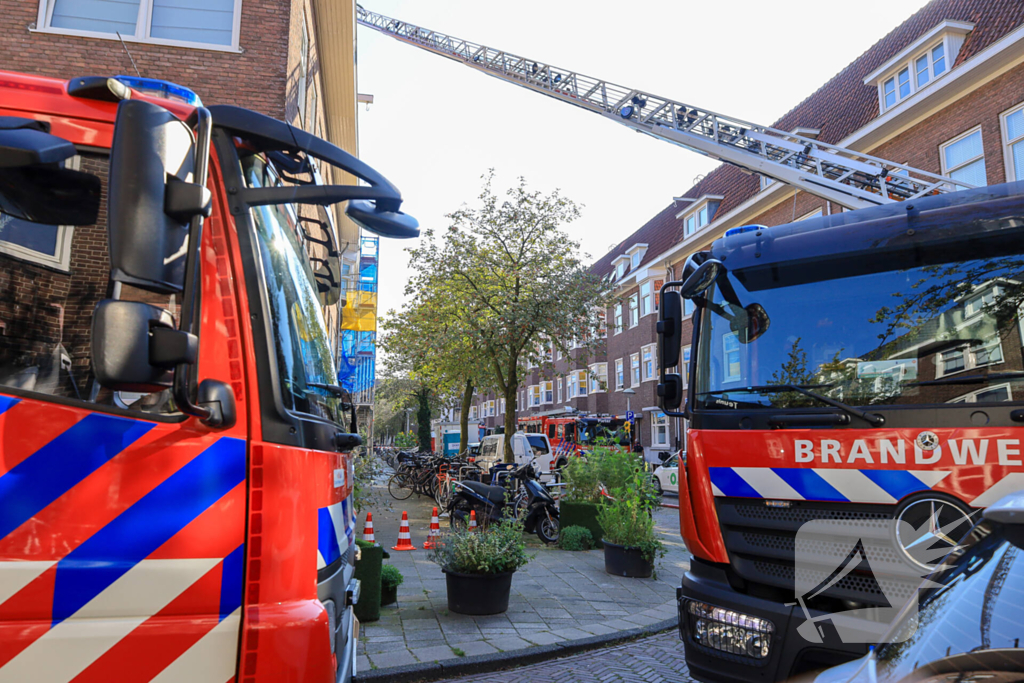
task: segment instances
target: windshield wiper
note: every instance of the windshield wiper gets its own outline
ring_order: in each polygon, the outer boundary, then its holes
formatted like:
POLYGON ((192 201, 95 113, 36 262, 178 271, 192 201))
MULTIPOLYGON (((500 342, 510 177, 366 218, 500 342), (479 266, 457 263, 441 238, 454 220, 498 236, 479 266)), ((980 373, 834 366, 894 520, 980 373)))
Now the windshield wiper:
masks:
POLYGON ((991 373, 984 375, 971 375, 956 377, 950 377, 904 384, 904 386, 921 386, 944 385, 970 384, 981 383, 991 380, 995 380, 1019 378, 1024 378, 1024 371, 1014 371, 1012 372, 991 373))
POLYGON ((306 386, 323 390, 324 390, 336 397, 343 398, 348 394, 341 386, 330 384, 315 382, 306 382, 306 386))
POLYGON ((701 392, 702 395, 721 394, 737 391, 766 392, 791 391, 802 394, 842 410, 848 414, 859 418, 876 427, 884 424, 885 418, 878 414, 869 414, 855 407, 836 400, 811 390, 814 389, 831 387, 835 384, 779 384, 775 385, 758 385, 731 389, 701 392))

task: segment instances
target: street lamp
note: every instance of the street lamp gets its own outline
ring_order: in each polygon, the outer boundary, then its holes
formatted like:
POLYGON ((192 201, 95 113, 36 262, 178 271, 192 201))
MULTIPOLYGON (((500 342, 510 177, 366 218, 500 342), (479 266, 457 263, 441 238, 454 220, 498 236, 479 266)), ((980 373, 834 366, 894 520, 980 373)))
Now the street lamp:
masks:
POLYGON ((406 419, 406 428, 405 430, 407 434, 410 430, 410 424, 409 426, 410 415, 413 409, 411 408, 407 408, 405 409, 406 419))

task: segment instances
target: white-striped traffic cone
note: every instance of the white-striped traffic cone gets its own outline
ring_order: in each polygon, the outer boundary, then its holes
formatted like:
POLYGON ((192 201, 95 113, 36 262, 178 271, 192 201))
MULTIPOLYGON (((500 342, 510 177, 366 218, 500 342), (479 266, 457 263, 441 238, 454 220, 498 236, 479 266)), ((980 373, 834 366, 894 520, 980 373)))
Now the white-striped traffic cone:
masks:
POLYGON ((403 510, 397 544, 391 550, 400 551, 407 551, 416 550, 411 541, 407 512, 403 510))
POLYGON ((435 539, 440 536, 440 530, 437 507, 434 507, 433 509, 429 532, 428 533, 428 539, 424 542, 423 547, 425 549, 432 549, 436 546, 435 539))
POLYGON ((471 510, 469 525, 469 529, 472 531, 477 529, 477 525, 476 516, 475 510, 471 510))
POLYGON ((370 543, 375 543, 373 524, 372 517, 372 512, 368 512, 365 523, 363 534, 363 540, 370 543))

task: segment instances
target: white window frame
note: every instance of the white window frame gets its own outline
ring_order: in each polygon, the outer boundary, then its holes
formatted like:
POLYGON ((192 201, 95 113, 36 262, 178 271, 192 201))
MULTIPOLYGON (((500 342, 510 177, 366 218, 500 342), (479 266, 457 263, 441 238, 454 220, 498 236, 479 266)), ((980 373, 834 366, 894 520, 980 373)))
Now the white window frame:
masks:
MULTIPOLYGON (((721 340, 723 345, 723 366, 722 371, 723 375, 722 384, 742 381, 743 371, 741 366, 739 374, 734 376, 726 374, 728 365, 728 355, 730 352, 726 344, 726 340, 730 338, 735 340, 738 348, 737 351, 740 347, 738 334, 731 332, 723 335, 721 340)), ((742 367, 742 353, 740 357, 742 367)))
POLYGON ((650 344, 641 347, 641 354, 642 382, 653 381, 658 378, 657 355, 657 344, 650 344))
POLYGON ((952 46, 947 36, 935 41, 929 42, 928 47, 914 52, 911 56, 890 68, 877 82, 880 110, 880 114, 894 108, 951 71, 950 57, 952 46), (943 51, 944 70, 936 75, 935 71, 936 59, 934 53, 941 46, 943 51), (922 58, 927 58, 927 80, 923 84, 919 82, 918 76, 926 71, 918 71, 918 61, 922 58), (905 70, 908 75, 909 92, 905 95, 900 95, 900 76, 905 70), (889 83, 893 84, 894 103, 886 104, 886 87, 889 83))
POLYGON ((670 444, 669 423, 667 415, 660 411, 651 411, 651 448, 668 448, 670 444), (658 434, 659 428, 663 428, 664 437, 663 441, 658 439, 658 434))
MULTIPOLYGON (((1024 101, 1014 106, 1000 114, 1001 137, 1003 142, 1003 156, 1006 181, 1011 182, 1017 180, 1012 150, 1014 144, 1024 143, 1024 133, 1010 141, 1007 123, 1008 118, 1014 114, 1024 111, 1024 101)), ((1020 169, 1021 173, 1021 179, 1024 179, 1024 169, 1020 169)))
MULTIPOLYGON (((151 29, 152 9, 152 0, 140 0, 135 34, 129 35, 122 34, 121 38, 126 42, 162 45, 214 51, 238 53, 242 52, 239 45, 241 9, 242 0, 234 0, 231 44, 229 46, 191 41, 183 41, 152 37, 148 35, 151 29)), ((36 25, 30 32, 47 33, 119 41, 118 35, 102 32, 63 28, 56 28, 51 26, 53 10, 56 4, 55 0, 39 0, 36 25)))
POLYGON ((683 298, 683 319, 691 318, 696 309, 696 305, 691 299, 687 299, 683 298))
POLYGON ((653 284, 651 280, 646 280, 640 284, 640 318, 653 314, 655 312, 653 290, 653 284), (646 287, 646 294, 644 293, 646 287))
POLYGON ((973 391, 950 400, 949 403, 977 403, 977 397, 982 394, 1005 388, 1009 397, 1009 402, 1014 401, 1013 397, 1011 383, 1007 382, 987 387, 973 391))
POLYGON ((309 83, 308 77, 309 73, 309 63, 308 59, 309 47, 309 42, 307 25, 304 13, 303 14, 301 25, 301 31, 299 47, 299 59, 297 93, 297 109, 299 118, 300 126, 305 129, 307 124, 307 107, 309 83))
POLYGON ((630 367, 631 387, 638 387, 641 382, 641 372, 640 353, 634 353, 630 355, 630 367))
POLYGON ((980 124, 939 145, 939 152, 942 175, 947 175, 958 170, 977 162, 980 159, 985 167, 987 183, 987 165, 985 161, 984 135, 980 124), (957 165, 952 167, 947 167, 945 153, 946 148, 976 133, 979 133, 981 144, 981 154, 957 165))
POLYGON ((625 375, 623 359, 615 359, 615 382, 616 384, 615 391, 622 391, 625 387, 625 375))
MULTIPOLYGON (((681 219, 684 227, 684 240, 699 232, 714 221, 714 217, 711 213, 710 206, 713 202, 719 205, 724 197, 716 195, 705 195, 675 217, 681 219)), ((715 211, 717 215, 717 206, 715 211)))
POLYGON ((478 420, 478 407, 474 405, 475 406, 471 406, 468 420, 478 420))
POLYGON ((626 305, 623 303, 617 303, 614 307, 614 335, 620 334, 624 328, 623 324, 624 318, 624 314, 623 310, 626 305))
POLYGON ((819 207, 805 214, 797 219, 796 222, 798 222, 812 218, 819 217, 823 215, 823 211, 822 207, 819 207))
POLYGON ((587 370, 578 370, 576 373, 577 397, 584 397, 588 395, 588 384, 589 378, 587 370))
POLYGON ((997 336, 983 344, 972 346, 968 343, 938 352, 935 356, 936 378, 949 376, 983 367, 995 366, 1006 362, 1005 356, 1000 337, 997 336), (945 355, 958 351, 963 352, 964 363, 962 368, 948 372, 945 371, 945 355), (976 349, 993 348, 998 349, 999 360, 982 363, 978 362, 976 349))
POLYGON ((542 381, 540 385, 541 388, 540 393, 540 397, 541 405, 549 405, 553 403, 554 397, 553 382, 549 380, 547 381, 542 381))
POLYGON ((679 371, 683 382, 683 388, 688 387, 689 375, 689 367, 691 352, 691 346, 689 345, 681 347, 679 371))
POLYGON ((628 298, 629 319, 629 328, 631 329, 639 325, 639 293, 635 293, 628 298))
POLYGON ((589 384, 588 389, 590 394, 607 392, 608 382, 607 374, 608 374, 607 362, 601 363, 591 364, 588 369, 589 384))
POLYGON ((530 408, 539 407, 541 403, 541 389, 540 385, 530 385, 528 388, 528 407, 530 408))
POLYGON ((506 412, 506 399, 503 398, 498 400, 498 406, 499 414, 502 415, 506 412))
POLYGON ((557 386, 557 403, 562 405, 563 401, 563 378, 559 377, 556 382, 557 386))

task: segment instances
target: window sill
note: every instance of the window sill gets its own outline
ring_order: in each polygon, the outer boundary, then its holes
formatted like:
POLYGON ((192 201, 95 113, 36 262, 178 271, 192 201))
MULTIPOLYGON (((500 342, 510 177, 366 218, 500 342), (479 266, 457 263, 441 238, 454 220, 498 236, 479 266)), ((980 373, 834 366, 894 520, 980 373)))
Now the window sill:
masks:
MULTIPOLYGON (((135 36, 121 36, 126 43, 146 44, 221 52, 238 54, 242 54, 244 50, 237 46, 229 46, 154 38, 139 38, 135 36)), ((105 33, 70 29, 43 28, 45 29, 30 28, 28 32, 54 35, 90 38, 120 42, 119 36, 105 33)))

